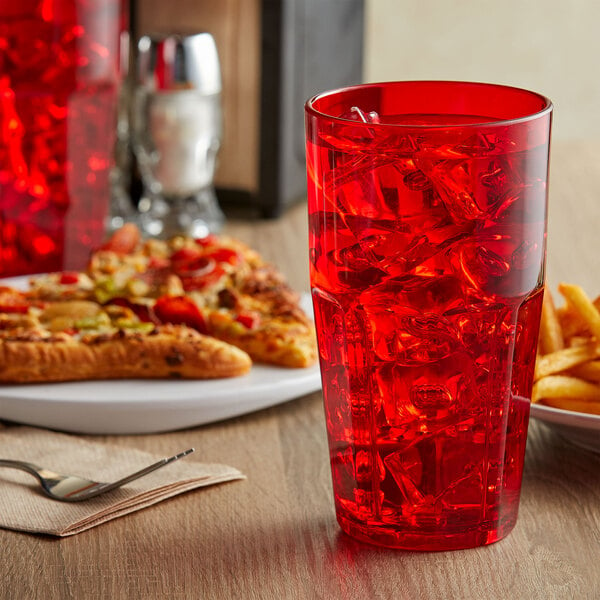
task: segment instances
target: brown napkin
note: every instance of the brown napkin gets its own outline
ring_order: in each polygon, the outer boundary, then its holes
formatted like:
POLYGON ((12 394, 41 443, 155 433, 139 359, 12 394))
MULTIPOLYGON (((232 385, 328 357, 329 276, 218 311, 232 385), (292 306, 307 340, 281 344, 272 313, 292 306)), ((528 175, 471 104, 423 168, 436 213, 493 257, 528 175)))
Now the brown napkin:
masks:
MULTIPOLYGON (((225 465, 196 463, 192 454, 109 493, 79 503, 63 503, 46 497, 34 477, 24 472, 0 467, 0 527, 36 533, 43 533, 61 537, 75 534, 131 512, 136 511, 188 490, 245 477, 238 470, 225 465)), ((133 449, 89 442, 75 436, 61 434, 31 427, 13 427, 0 430, 0 458, 27 461, 60 473, 77 475, 97 481, 112 482, 162 459, 164 455, 159 456, 133 449)), ((172 454, 185 450, 185 448, 174 448, 172 454)))

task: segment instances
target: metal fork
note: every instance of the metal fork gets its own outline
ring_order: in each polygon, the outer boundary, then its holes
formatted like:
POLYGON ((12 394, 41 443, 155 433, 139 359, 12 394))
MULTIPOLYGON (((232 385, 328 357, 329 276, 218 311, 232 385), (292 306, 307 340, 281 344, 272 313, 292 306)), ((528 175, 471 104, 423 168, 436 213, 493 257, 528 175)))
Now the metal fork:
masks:
POLYGON ((36 477, 46 495, 53 499, 64 502, 77 502, 89 499, 113 490, 142 477, 179 459, 193 452, 195 448, 191 448, 171 457, 164 458, 149 466, 112 483, 102 483, 76 476, 57 473, 28 462, 6 459, 0 459, 0 467, 12 468, 24 471, 36 477))

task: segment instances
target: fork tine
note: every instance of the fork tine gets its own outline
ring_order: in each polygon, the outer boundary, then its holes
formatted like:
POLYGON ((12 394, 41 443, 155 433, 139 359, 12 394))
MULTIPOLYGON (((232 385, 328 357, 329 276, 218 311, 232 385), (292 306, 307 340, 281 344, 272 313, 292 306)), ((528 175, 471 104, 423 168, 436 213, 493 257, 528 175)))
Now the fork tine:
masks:
POLYGON ((82 495, 89 497, 97 495, 118 488, 125 484, 140 478, 173 462, 194 452, 195 448, 190 448, 176 455, 166 458, 161 459, 155 463, 148 466, 117 481, 107 484, 102 485, 95 489, 90 496, 83 492, 82 495))

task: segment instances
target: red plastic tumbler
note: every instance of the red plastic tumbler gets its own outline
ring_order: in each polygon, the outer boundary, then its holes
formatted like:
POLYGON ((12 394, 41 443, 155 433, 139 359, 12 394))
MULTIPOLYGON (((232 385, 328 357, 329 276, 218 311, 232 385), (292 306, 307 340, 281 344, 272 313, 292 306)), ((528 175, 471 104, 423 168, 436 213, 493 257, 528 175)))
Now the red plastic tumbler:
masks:
POLYGON ((477 83, 416 81, 364 85, 317 95, 306 104, 311 286, 316 319, 336 511, 342 530, 359 539, 384 546, 416 550, 447 550, 485 545, 505 537, 515 525, 519 503, 536 348, 544 284, 548 159, 552 105, 545 97, 522 89, 477 83))

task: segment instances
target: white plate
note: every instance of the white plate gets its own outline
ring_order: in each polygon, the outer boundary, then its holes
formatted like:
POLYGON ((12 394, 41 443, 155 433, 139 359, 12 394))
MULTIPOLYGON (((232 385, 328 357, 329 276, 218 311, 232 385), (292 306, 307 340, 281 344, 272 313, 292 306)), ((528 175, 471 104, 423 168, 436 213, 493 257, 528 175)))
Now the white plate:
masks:
MULTIPOLYGON (((279 404, 318 390, 321 386, 319 366, 295 369, 258 365, 253 366, 249 374, 241 377, 206 381, 142 380, 91 381, 47 384, 0 385, 0 419, 76 433, 93 434, 138 434, 163 432, 205 424, 245 414, 279 404)), ((1 280, 2 285, 26 286, 27 277, 1 280)), ((312 316, 310 296, 306 293, 302 298, 302 307, 312 316)))
POLYGON ((550 407, 538 404, 531 404, 531 416, 542 422, 573 443, 579 446, 595 452, 600 452, 600 415, 596 415, 563 410, 550 407))

